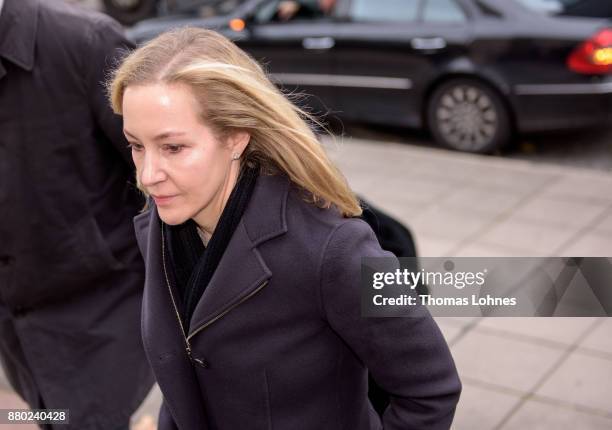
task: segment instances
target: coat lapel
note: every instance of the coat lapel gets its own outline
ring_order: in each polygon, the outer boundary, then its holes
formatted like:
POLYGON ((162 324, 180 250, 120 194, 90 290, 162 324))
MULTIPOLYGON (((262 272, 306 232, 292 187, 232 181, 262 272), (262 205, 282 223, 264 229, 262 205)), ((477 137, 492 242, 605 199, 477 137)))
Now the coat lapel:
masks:
MULTIPOLYGON (((31 71, 34 66, 34 61, 37 29, 38 27, 38 1, 24 2, 20 0, 6 0, 0 13, 0 56, 8 60, 27 71, 31 71)), ((6 74, 6 70, 0 60, 0 79, 6 74)))
POLYGON ((201 329, 219 318, 233 308, 265 283, 272 275, 269 269, 247 235, 242 221, 237 227, 220 262, 207 287, 196 306, 189 328, 189 338, 201 329))
POLYGON ((260 176, 257 180, 253 193, 241 221, 238 225, 208 286, 196 306, 189 328, 189 338, 219 319, 264 286, 273 275, 257 248, 259 244, 285 233, 287 228, 284 210, 290 182, 283 176, 260 176))

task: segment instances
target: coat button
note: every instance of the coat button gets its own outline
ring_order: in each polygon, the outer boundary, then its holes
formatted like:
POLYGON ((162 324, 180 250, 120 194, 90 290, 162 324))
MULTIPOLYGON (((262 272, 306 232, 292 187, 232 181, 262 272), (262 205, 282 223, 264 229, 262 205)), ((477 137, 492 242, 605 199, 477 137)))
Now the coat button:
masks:
POLYGON ((201 367, 206 369, 209 368, 209 363, 206 361, 200 358, 194 358, 193 361, 201 367))

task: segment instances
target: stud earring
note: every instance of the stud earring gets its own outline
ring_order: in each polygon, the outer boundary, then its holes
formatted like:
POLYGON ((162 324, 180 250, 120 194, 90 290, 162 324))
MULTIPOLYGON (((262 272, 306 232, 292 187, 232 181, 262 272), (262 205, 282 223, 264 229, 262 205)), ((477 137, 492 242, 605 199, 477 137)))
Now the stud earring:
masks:
POLYGON ((240 154, 238 153, 233 153, 232 156, 232 160, 238 160, 240 158, 240 154))

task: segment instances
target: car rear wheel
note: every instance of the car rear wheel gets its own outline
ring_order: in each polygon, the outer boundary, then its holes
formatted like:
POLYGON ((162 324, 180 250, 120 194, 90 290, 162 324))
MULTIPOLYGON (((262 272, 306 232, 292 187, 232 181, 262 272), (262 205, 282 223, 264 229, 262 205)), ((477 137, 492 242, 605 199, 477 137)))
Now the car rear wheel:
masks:
POLYGON ((436 141, 442 146, 459 151, 475 153, 489 153, 495 150, 500 149, 509 143, 511 139, 511 130, 509 113, 499 95, 487 85, 471 79, 454 79, 444 83, 434 90, 431 96, 427 111, 428 125, 436 141))
POLYGON ((114 18, 124 25, 131 25, 141 20, 154 16, 156 11, 157 4, 157 0, 103 0, 105 11, 114 18))

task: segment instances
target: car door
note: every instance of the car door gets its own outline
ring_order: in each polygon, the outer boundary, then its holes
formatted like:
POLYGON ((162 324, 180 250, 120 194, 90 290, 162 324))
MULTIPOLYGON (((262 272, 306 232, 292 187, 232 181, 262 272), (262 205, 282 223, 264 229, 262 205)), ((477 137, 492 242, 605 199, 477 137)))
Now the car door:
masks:
POLYGON ((400 125, 421 126, 422 103, 428 86, 454 58, 458 58, 466 51, 467 29, 468 18, 464 10, 453 0, 378 0, 374 2, 367 0, 351 0, 343 12, 344 18, 337 26, 333 63, 333 71, 345 83, 335 87, 336 106, 347 118, 400 125))
POLYGON ((333 48, 334 20, 332 16, 321 17, 297 18, 286 21, 279 20, 277 12, 280 0, 268 0, 261 3, 248 22, 249 37, 237 43, 265 66, 271 75, 272 80, 287 93, 300 93, 307 96, 296 98, 300 105, 307 105, 309 109, 315 113, 325 113, 335 104, 329 81, 332 70, 331 52, 333 48))

